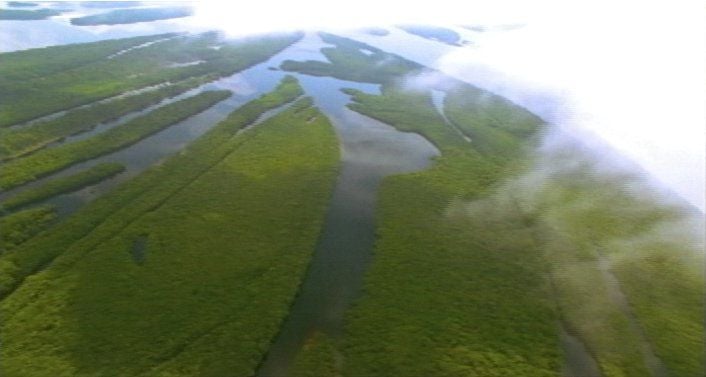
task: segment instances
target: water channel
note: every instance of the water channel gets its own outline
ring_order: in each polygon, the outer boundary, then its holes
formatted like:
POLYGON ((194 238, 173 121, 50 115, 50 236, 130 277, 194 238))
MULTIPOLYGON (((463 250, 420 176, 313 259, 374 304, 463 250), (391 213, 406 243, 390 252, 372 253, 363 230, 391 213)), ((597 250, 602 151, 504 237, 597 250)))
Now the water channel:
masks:
POLYGON ((298 75, 307 94, 312 95, 316 104, 332 121, 338 133, 342 147, 342 165, 319 241, 305 279, 287 318, 258 372, 260 376, 285 376, 289 366, 309 336, 321 331, 335 338, 341 335, 345 311, 358 295, 364 274, 370 260, 375 236, 375 207, 378 187, 384 176, 426 169, 431 163, 431 158, 439 153, 433 145, 417 134, 399 132, 390 126, 349 110, 345 105, 350 101, 349 96, 341 92, 341 88, 353 88, 370 93, 379 93, 379 87, 372 85, 348 82, 332 78, 313 77, 298 75))

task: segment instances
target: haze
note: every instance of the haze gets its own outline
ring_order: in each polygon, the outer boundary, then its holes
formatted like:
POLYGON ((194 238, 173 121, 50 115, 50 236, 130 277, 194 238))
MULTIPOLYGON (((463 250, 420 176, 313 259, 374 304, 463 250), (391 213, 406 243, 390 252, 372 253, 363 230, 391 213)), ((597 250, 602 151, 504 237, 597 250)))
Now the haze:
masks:
POLYGON ((446 25, 523 26, 512 31, 473 33, 457 28, 473 42, 471 46, 447 48, 434 64, 441 71, 502 94, 518 102, 529 97, 540 98, 543 109, 531 108, 552 123, 589 137, 595 134, 648 172, 650 182, 663 185, 703 211, 705 190, 704 87, 706 33, 702 17, 703 5, 700 1, 667 2, 607 1, 543 1, 528 3, 520 1, 476 2, 435 1, 434 6, 388 3, 368 0, 344 3, 307 0, 299 2, 253 2, 246 13, 236 8, 238 3, 199 2, 192 26, 217 27, 232 35, 241 35, 275 30, 318 29, 349 29, 358 27, 418 23, 446 25))

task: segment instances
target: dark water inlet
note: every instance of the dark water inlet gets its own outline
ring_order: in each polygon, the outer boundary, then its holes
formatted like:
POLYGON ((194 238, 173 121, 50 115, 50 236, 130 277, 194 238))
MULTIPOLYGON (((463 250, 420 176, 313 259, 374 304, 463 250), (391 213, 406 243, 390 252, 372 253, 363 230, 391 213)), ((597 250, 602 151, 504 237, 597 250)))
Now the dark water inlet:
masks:
POLYGON ((454 124, 451 120, 447 118, 444 107, 444 100, 447 94, 446 92, 439 90, 431 90, 431 94, 433 103, 438 112, 448 126, 451 128, 460 136, 466 141, 470 143, 472 139, 469 137, 454 124))
POLYGON ((559 328, 560 341, 561 347, 564 353, 564 364, 562 368, 562 377, 601 377, 602 375, 596 362, 587 349, 584 343, 578 338, 568 332, 563 322, 559 328))
POLYGON ((630 331, 637 336, 640 344, 640 350, 646 367, 654 377, 667 377, 669 374, 667 369, 663 362, 656 354, 651 343, 648 338, 636 315, 634 314, 627 298, 623 292, 619 282, 611 270, 610 262, 605 255, 600 252, 597 253, 598 261, 598 267, 605 283, 612 301, 616 304, 628 319, 630 331))
POLYGON ((139 265, 143 264, 146 258, 146 254, 148 237, 147 235, 139 235, 133 242, 131 250, 131 255, 134 262, 139 265))

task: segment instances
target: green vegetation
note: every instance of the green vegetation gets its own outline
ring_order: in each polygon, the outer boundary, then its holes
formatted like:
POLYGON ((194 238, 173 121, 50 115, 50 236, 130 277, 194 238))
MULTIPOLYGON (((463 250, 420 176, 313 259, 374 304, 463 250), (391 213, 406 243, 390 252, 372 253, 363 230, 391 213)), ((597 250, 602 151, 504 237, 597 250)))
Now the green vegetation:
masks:
MULTIPOLYGON (((494 129, 494 137, 473 139, 478 155, 456 150, 449 133, 420 113, 423 100, 403 102, 403 97, 388 89, 379 97, 356 93, 351 108, 405 130, 420 132, 442 149, 442 155, 430 171, 387 179, 381 188, 379 234, 374 263, 369 272, 364 297, 350 315, 344 346, 344 375, 396 375, 551 375, 556 373, 554 322, 560 316, 572 332, 585 342, 605 376, 642 376, 651 374, 642 353, 642 337, 632 326, 643 324, 647 338, 672 374, 679 376, 694 376, 703 370, 703 271, 689 266, 703 266, 703 256, 680 237, 665 244, 664 238, 643 240, 644 246, 636 247, 636 237, 643 237, 659 224, 676 216, 674 209, 663 209, 653 200, 638 200, 620 188, 623 181, 596 182, 596 173, 582 172, 563 180, 549 179, 546 197, 535 214, 519 208, 526 187, 513 187, 508 195, 486 204, 483 199, 472 203, 462 217, 452 211, 459 197, 482 198, 490 184, 503 175, 489 166, 512 162, 520 154, 497 140, 512 140, 512 146, 523 143, 519 135, 528 134, 534 118, 515 108, 514 122, 502 121, 503 128, 474 107, 469 129, 494 129), (605 254, 621 285, 615 288, 605 279, 598 257, 605 254), (636 319, 616 302, 614 293, 622 288, 634 310, 636 319), (550 272, 552 289, 547 289, 543 271, 550 272), (380 328, 380 323, 396 323, 392 328, 380 328), (552 314, 552 301, 557 305, 558 314, 552 314), (399 357, 389 357, 392 348, 399 357)), ((461 107, 457 108, 456 120, 463 119, 461 107)))
POLYGON ((419 36, 426 39, 438 41, 454 46, 459 46, 461 38, 459 34, 453 30, 441 27, 424 25, 398 25, 399 28, 411 34, 419 36))
MULTIPOLYGON (((655 376, 651 352, 672 377, 702 376, 704 369, 704 267, 702 214, 694 215, 648 196, 637 196, 633 177, 603 171, 574 147, 533 156, 526 151, 543 126, 540 118, 504 99, 453 79, 432 89, 445 91, 444 115, 473 140, 469 144, 446 123, 433 104, 430 88, 409 90, 403 84, 408 75, 431 72, 422 66, 356 41, 322 33, 322 40, 335 46, 322 49, 331 63, 285 61, 282 69, 382 85, 380 96, 349 89, 350 109, 430 140, 441 152, 429 170, 387 177, 378 191, 375 252, 359 300, 347 313, 344 334, 312 333, 291 366, 291 376, 558 376, 561 372, 560 325, 584 344, 605 377, 655 376)), ((47 206, 18 211, 0 218, 0 359, 6 376, 102 375, 183 376, 253 375, 286 317, 316 245, 338 169, 339 153, 336 133, 293 77, 286 77, 274 91, 244 105, 178 153, 57 222, 54 208, 47 206), (265 111, 281 108, 280 113, 262 121, 265 111)), ((119 116, 260 61, 297 40, 300 34, 222 44, 213 33, 193 37, 161 36, 0 55, 0 124, 5 126, 49 112, 94 101, 148 85, 175 82, 160 89, 68 112, 60 118, 1 132, 0 154, 13 156, 119 116), (197 65, 168 68, 173 64, 204 60, 197 65)), ((81 161, 120 149, 209 107, 228 96, 228 90, 199 94, 160 108, 89 139, 50 148, 5 163, 0 170, 0 188, 14 187, 81 161)), ((1 208, 11 210, 100 181, 122 170, 119 164, 103 164, 6 199, 1 208)))
POLYGON ((698 376, 704 372, 703 320, 704 316, 704 280, 702 247, 690 232, 694 228, 694 219, 684 215, 680 208, 665 205, 651 197, 637 197, 625 187, 635 178, 596 171, 590 159, 575 151, 564 151, 548 157, 548 163, 575 167, 559 170, 548 179, 534 182, 534 188, 520 181, 508 189, 523 208, 523 214, 535 223, 552 270, 552 276, 557 292, 557 300, 563 318, 573 332, 585 342, 605 376, 642 376, 651 374, 642 354, 642 337, 646 338, 672 376, 698 376), (623 290, 631 309, 627 313, 615 299, 615 289, 623 290), (620 284, 617 288, 606 281, 605 274, 613 274, 620 284))
POLYGON ((44 19, 61 14, 61 11, 49 9, 26 10, 20 9, 0 9, 0 20, 40 20, 44 19))
POLYGON ((487 157, 494 160, 506 160, 520 157, 527 152, 521 147, 525 141, 533 136, 542 120, 528 111, 518 111, 515 105, 503 98, 468 85, 458 85, 453 87, 445 98, 444 105, 445 113, 451 122, 472 139, 473 147, 487 157))
POLYGON ((232 148, 223 141, 230 140, 235 132, 253 122, 265 111, 279 106, 294 99, 303 93, 294 79, 287 79, 275 91, 245 105, 234 112, 225 120, 195 141, 181 153, 172 157, 163 164, 141 175, 104 197, 99 198, 58 225, 55 231, 33 240, 19 252, 0 260, 0 297, 7 295, 23 281, 25 277, 35 272, 42 266, 50 262, 58 255, 91 232, 96 231, 94 237, 86 239, 78 245, 92 245, 122 228, 136 218, 168 198, 223 158, 232 148), (150 190, 159 185, 159 189, 150 190), (143 200, 136 200, 144 195, 143 200), (200 157, 192 159, 192 155, 200 157), (132 206, 125 205, 132 202, 132 206))
POLYGON ((216 33, 206 33, 193 36, 166 38, 151 37, 136 48, 137 39, 129 39, 125 49, 112 52, 106 56, 105 52, 120 44, 120 40, 34 50, 0 54, 0 128, 117 95, 128 91, 162 83, 179 81, 210 74, 214 77, 223 77, 262 62, 301 38, 301 33, 262 36, 229 43, 222 41, 216 33), (58 63, 44 65, 47 59, 53 60, 53 56, 60 56, 58 63), (194 62, 204 61, 200 64, 174 66, 174 64, 194 62), (112 48, 101 48, 103 42, 112 48))
POLYGON ((54 223, 56 218, 56 214, 53 207, 48 206, 43 206, 14 213, 0 218, 0 255, 8 251, 13 249, 42 231, 46 229, 54 223))
POLYGON ((81 26, 90 25, 103 25, 126 24, 177 18, 192 16, 193 10, 189 7, 161 7, 157 8, 120 9, 99 14, 70 19, 72 24, 81 26))
POLYGON ((630 303, 649 337, 654 343, 657 355, 676 376, 697 376, 706 369, 703 338, 704 332, 704 291, 703 254, 698 254, 698 248, 688 247, 673 241, 653 240, 642 245, 640 255, 633 255, 624 244, 623 253, 615 260, 613 269, 629 299, 630 303))
POLYGON ((322 40, 327 43, 333 44, 337 47, 322 48, 321 51, 331 63, 316 61, 299 62, 288 60, 282 63, 281 69, 291 71, 317 76, 330 76, 350 81, 377 83, 385 83, 397 79, 402 75, 421 69, 419 65, 360 42, 326 33, 318 33, 322 40), (361 50, 369 50, 372 54, 366 54, 361 50))
MULTIPOLYGON (((543 274, 544 266, 541 252, 524 230, 514 231, 505 227, 488 227, 450 216, 445 209, 458 198, 478 198, 514 166, 480 154, 443 123, 432 104, 429 93, 406 93, 393 88, 384 88, 382 97, 355 93, 352 109, 392 125, 401 130, 417 132, 425 136, 442 151, 433 168, 424 172, 386 178, 381 187, 378 214, 378 239, 373 263, 366 278, 365 295, 350 313, 343 347, 345 375, 415 375, 550 376, 558 373, 560 362, 556 331, 556 317, 543 274)), ((511 106, 506 111, 525 111, 511 106)))
POLYGON ((7 376, 34 375, 251 375, 285 316, 314 248, 337 172, 339 153, 336 135, 325 117, 304 100, 246 132, 235 134, 268 107, 280 105, 302 93, 296 82, 290 78, 273 93, 238 110, 180 154, 95 201, 43 235, 0 259, 18 261, 25 252, 60 250, 61 256, 0 303, 3 367, 7 376), (94 222, 87 234, 78 235, 73 224, 94 222), (132 259, 137 247, 144 258, 139 264, 132 259), (106 217, 95 223, 100 214, 106 217))
POLYGON ((134 119, 124 124, 87 139, 43 150, 21 159, 13 160, 5 164, 0 172, 0 187, 4 189, 15 187, 34 180, 79 162, 84 161, 121 149, 153 134, 167 127, 203 111, 230 96, 232 92, 227 91, 208 91, 161 107, 143 116, 134 119))
MULTIPOLYGON (((562 165, 546 169, 557 173, 537 179, 537 170, 512 178, 529 166, 525 146, 531 141, 542 123, 541 119, 503 99, 462 83, 435 89, 446 91, 445 112, 454 124, 474 139, 466 144, 435 113, 427 90, 405 92, 394 86, 398 77, 380 67, 380 59, 370 59, 366 68, 362 58, 359 62, 289 63, 284 67, 315 75, 326 74, 345 79, 370 77, 367 82, 383 83, 381 97, 347 89, 354 99, 349 108, 403 130, 422 134, 443 152, 429 171, 390 177, 383 182, 379 199, 377 240, 373 264, 368 271, 363 296, 349 314, 342 345, 312 341, 303 351, 293 368, 300 374, 302 366, 331 375, 538 376, 559 374, 560 357, 557 332, 559 320, 584 343, 606 377, 651 375, 659 367, 650 361, 650 348, 672 376, 699 376, 704 370, 703 326, 704 292, 703 254, 692 235, 679 234, 681 210, 667 206, 652 198, 638 198, 625 188, 631 177, 609 175, 589 169, 589 160, 572 163, 576 151, 565 151, 538 162, 562 165), (338 347, 343 365, 332 363, 338 347)), ((340 56, 368 47, 339 41, 340 56)))
POLYGON ((604 376, 644 376, 653 374, 653 367, 646 363, 643 348, 651 346, 672 376, 698 376, 704 369, 703 331, 704 299, 703 253, 690 230, 694 228, 693 221, 684 215, 681 209, 661 204, 653 198, 637 196, 627 188, 634 178, 597 171, 590 157, 581 156, 576 150, 568 149, 548 156, 533 156, 542 162, 542 170, 531 169, 497 188, 491 194, 470 202, 453 200, 446 211, 452 220, 468 222, 462 229, 471 229, 486 244, 508 243, 510 249, 500 248, 505 253, 526 252, 531 249, 520 244, 512 245, 507 241, 525 239, 545 260, 545 270, 552 286, 550 299, 556 303, 558 314, 569 331, 583 341, 597 362, 604 376), (621 289, 627 298, 628 306, 619 299, 621 289), (608 277, 612 274, 618 279, 617 286, 608 277))
POLYGON ((155 41, 176 36, 176 34, 161 34, 155 35, 102 41, 89 43, 45 47, 0 54, 0 84, 9 85, 13 82, 21 83, 28 82, 63 71, 103 61, 107 57, 129 48, 155 41))
MULTIPOLYGON (((461 198, 478 198, 517 166, 508 159, 491 158, 478 151, 484 147, 483 142, 469 144, 445 124, 434 107, 429 91, 407 92, 394 85, 401 75, 417 71, 420 67, 362 44, 325 36, 327 42, 336 44, 341 51, 326 56, 352 56, 356 59, 331 59, 332 64, 296 63, 297 71, 315 74, 330 74, 336 77, 383 84, 381 97, 347 89, 353 97, 351 109, 389 124, 401 130, 419 133, 438 147, 441 153, 431 170, 386 178, 380 188, 377 235, 373 264, 367 274, 363 296, 349 314, 341 349, 343 364, 340 374, 352 376, 423 376, 481 375, 486 376, 549 376, 558 374, 560 357, 556 333, 557 318, 544 274, 543 255, 524 230, 510 233, 505 228, 485 229, 471 224, 465 219, 451 217, 446 210, 450 203, 461 198), (361 49, 376 51, 370 57, 357 51, 361 49)), ((329 364, 331 352, 313 349, 300 356, 308 363, 323 363, 322 368, 329 364)), ((506 103, 505 113, 527 113, 522 109, 506 103)), ((519 146, 528 139, 507 133, 519 146)), ((534 131, 538 129, 540 122, 535 116, 534 131)), ((293 69, 295 64, 289 63, 282 68, 293 69)), ((522 114, 521 119, 532 118, 522 114)))
MULTIPOLYGON (((473 139, 472 147, 489 159, 499 163, 519 157, 525 152, 522 147, 534 134, 542 120, 529 112, 519 108, 506 99, 464 83, 448 78, 448 83, 440 84, 437 89, 446 91, 445 106, 445 113, 458 128, 473 139)), ((318 76, 330 76, 345 80, 383 84, 383 92, 390 92, 405 75, 423 74, 433 72, 417 64, 359 42, 325 33, 320 33, 322 40, 337 47, 321 49, 331 63, 312 61, 303 62, 285 61, 282 65, 282 69, 318 76), (374 53, 365 55, 361 50, 367 50, 374 53)), ((359 103, 349 107, 357 111, 367 107, 375 110, 366 112, 379 119, 396 118, 404 129, 420 133, 439 147, 444 144, 455 145, 459 143, 458 135, 443 130, 427 128, 415 129, 404 125, 433 122, 439 117, 435 114, 424 114, 429 96, 412 94, 405 96, 402 90, 394 90, 394 96, 368 96, 355 91, 348 91, 347 94, 354 94, 359 103), (408 102, 414 102, 413 107, 406 109, 403 114, 398 113, 401 104, 397 99, 403 98, 408 102)))
POLYGON ((595 250, 587 245, 579 245, 575 239, 561 231, 552 230, 541 218, 526 215, 531 223, 536 223, 535 230, 542 241, 541 246, 551 266, 550 274, 554 289, 554 295, 561 317, 570 333, 578 337, 586 346, 591 355, 596 361, 603 375, 607 377, 618 376, 646 376, 650 374, 644 363, 641 353, 639 336, 630 330, 631 319, 628 314, 623 312, 611 296, 616 292, 606 281, 596 258, 595 250))
POLYGON ((90 168, 70 176, 54 179, 41 186, 33 188, 29 188, 10 198, 0 203, 1 210, 13 210, 31 203, 33 203, 64 193, 75 191, 79 189, 102 181, 124 171, 125 167, 118 163, 102 163, 90 168))
POLYGON ((204 76, 189 79, 142 93, 112 100, 105 103, 98 103, 88 107, 71 110, 64 115, 54 119, 38 122, 23 128, 9 129, 0 129, 0 160, 12 159, 37 150, 71 135, 90 130, 99 124, 115 120, 132 112, 138 111, 159 103, 165 99, 177 96, 208 81, 210 77, 204 76))

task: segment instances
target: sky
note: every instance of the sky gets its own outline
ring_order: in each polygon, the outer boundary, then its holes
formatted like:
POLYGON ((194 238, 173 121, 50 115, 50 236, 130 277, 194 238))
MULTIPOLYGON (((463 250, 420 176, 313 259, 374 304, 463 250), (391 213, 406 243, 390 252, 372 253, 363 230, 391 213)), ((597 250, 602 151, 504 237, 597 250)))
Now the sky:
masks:
POLYGON ((560 104, 550 121, 568 129, 599 137, 647 171, 653 181, 660 183, 704 211, 706 95, 706 33, 703 2, 687 0, 655 1, 556 1, 552 0, 524 1, 459 1, 437 0, 432 3, 366 1, 344 2, 301 0, 296 2, 252 1, 246 9, 236 3, 202 1, 198 3, 195 20, 237 35, 274 30, 333 28, 343 29, 363 26, 414 23, 445 25, 525 25, 512 31, 480 33, 474 36, 472 46, 452 49, 435 63, 436 68, 471 82, 477 79, 480 71, 493 78, 501 77, 519 90, 542 96, 560 104))

